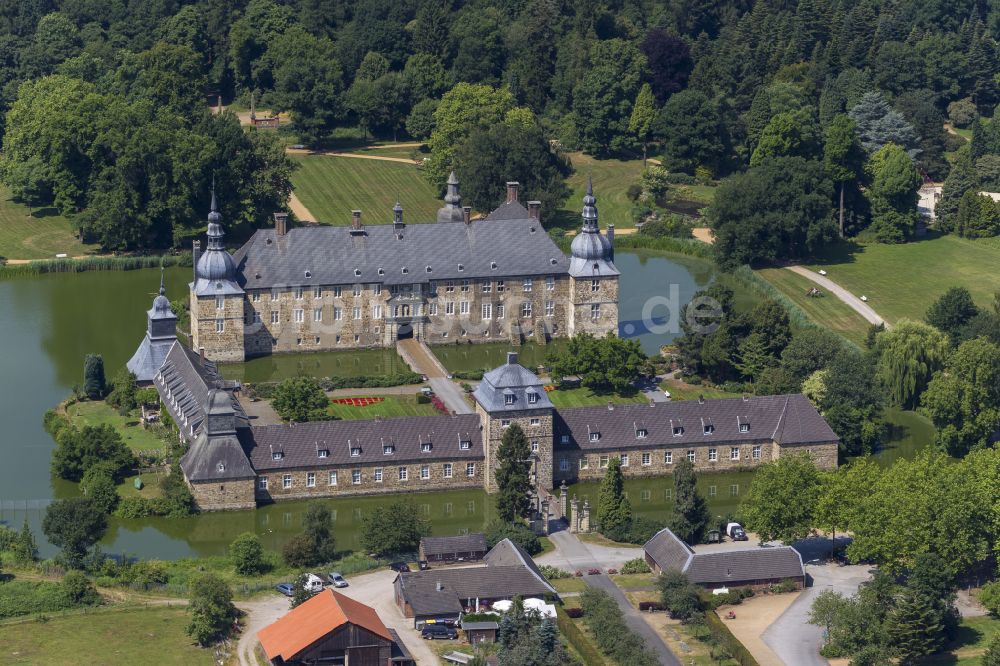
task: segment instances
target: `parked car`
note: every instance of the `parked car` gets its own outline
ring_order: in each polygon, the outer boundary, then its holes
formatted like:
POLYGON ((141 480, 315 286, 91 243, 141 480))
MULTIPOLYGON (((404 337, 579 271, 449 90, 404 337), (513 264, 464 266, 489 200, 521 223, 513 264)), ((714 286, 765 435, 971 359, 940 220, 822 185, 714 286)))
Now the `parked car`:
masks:
POLYGON ((324 584, 323 579, 315 574, 310 573, 306 575, 304 587, 307 591, 315 593, 323 590, 324 584))
POLYGON ((394 562, 389 565, 390 569, 397 572, 409 572, 410 570, 409 565, 405 562, 400 561, 398 562, 394 562))
POLYGON ((328 574, 328 578, 330 582, 333 586, 337 588, 341 588, 348 587, 348 583, 339 572, 333 572, 328 574))
POLYGON ((429 569, 429 564, 427 560, 419 560, 418 563, 419 568, 421 571, 429 569))
POLYGON ((281 583, 276 585, 276 589, 282 594, 289 597, 293 596, 294 592, 292 583, 281 583))
POLYGON ((744 529, 739 523, 733 522, 727 523, 726 531, 727 535, 735 541, 747 541, 748 538, 744 529))
POLYGON ((449 640, 456 639, 458 634, 457 629, 441 624, 426 624, 421 632, 422 638, 430 640, 439 639, 445 639, 449 640))

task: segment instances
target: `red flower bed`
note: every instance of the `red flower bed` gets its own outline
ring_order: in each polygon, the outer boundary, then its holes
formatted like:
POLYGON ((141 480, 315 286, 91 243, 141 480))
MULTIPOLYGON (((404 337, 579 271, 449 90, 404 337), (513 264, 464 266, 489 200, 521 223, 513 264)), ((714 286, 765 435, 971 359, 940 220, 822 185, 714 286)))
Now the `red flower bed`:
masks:
POLYGON ((349 397, 347 398, 340 398, 332 399, 332 403, 346 405, 354 407, 366 407, 370 405, 380 403, 384 401, 384 397, 349 397))
POLYGON ((588 575, 597 575, 601 574, 601 570, 598 568, 591 568, 587 571, 588 575))
POLYGON ((447 407, 439 397, 435 395, 431 397, 431 403, 434 408, 438 411, 444 414, 451 414, 447 407))

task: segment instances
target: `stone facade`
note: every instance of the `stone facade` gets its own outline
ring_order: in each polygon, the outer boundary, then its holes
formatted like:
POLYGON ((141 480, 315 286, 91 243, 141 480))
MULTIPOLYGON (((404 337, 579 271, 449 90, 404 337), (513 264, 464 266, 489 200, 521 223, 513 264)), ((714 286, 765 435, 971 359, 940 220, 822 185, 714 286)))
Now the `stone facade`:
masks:
POLYGON ((255 497, 261 503, 290 499, 330 498, 385 494, 394 494, 484 487, 484 465, 481 456, 443 461, 395 462, 391 464, 346 466, 342 465, 261 471, 257 477, 255 497), (361 474, 359 482, 354 482, 355 471, 361 474), (406 470, 405 479, 400 478, 402 469, 406 470))
POLYGON ((197 350, 204 349, 206 357, 214 361, 236 362, 244 360, 243 348, 245 344, 244 311, 243 297, 239 295, 205 296, 200 297, 192 292, 190 298, 192 347, 197 350))
POLYGON ((254 491, 254 479, 239 479, 220 482, 210 481, 186 481, 194 499, 196 507, 199 511, 250 509, 255 508, 257 504, 254 491))
POLYGON ((581 333, 587 333, 600 337, 610 332, 617 333, 617 326, 619 319, 619 277, 576 278, 570 278, 570 293, 572 317, 568 323, 569 327, 568 335, 572 336, 581 333), (608 328, 614 321, 614 329, 608 328))
POLYGON ((495 481, 495 470, 499 468, 496 453, 501 444, 504 433, 513 424, 520 426, 532 448, 533 458, 532 474, 535 485, 548 489, 553 488, 553 415, 551 409, 530 410, 526 409, 492 416, 477 401, 476 412, 483 424, 483 439, 485 455, 485 467, 491 471, 484 486, 485 490, 491 494, 498 491, 495 481))

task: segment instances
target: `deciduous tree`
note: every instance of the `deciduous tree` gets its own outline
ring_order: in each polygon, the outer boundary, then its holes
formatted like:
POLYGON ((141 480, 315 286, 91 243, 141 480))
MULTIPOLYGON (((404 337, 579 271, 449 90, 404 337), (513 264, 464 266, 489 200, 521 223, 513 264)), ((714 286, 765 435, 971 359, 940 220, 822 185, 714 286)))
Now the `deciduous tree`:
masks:
POLYGON ((876 373, 890 404, 905 409, 914 409, 932 376, 944 366, 950 347, 947 335, 930 325, 903 319, 896 323, 891 330, 884 331, 876 336, 873 352, 876 356, 876 373))
POLYGON ((195 578, 191 584, 188 610, 191 618, 186 630, 188 635, 192 637, 202 646, 207 646, 228 635, 230 629, 239 613, 232 601, 232 593, 225 581, 213 574, 205 573, 195 578))
POLYGON ((56 500, 47 507, 41 527, 49 542, 61 549, 61 558, 70 568, 78 568, 83 562, 88 550, 103 537, 107 524, 106 515, 94 502, 87 498, 78 497, 62 500, 56 500))
POLYGON ((740 513, 748 529, 758 533, 762 541, 782 540, 787 545, 808 536, 813 526, 817 501, 820 491, 820 476, 812 459, 807 455, 783 455, 776 460, 760 466, 755 473, 750 485, 749 491, 740 508, 740 513))
POLYGON ((366 551, 380 555, 416 553, 420 539, 430 534, 430 525, 419 513, 419 509, 415 503, 401 500, 390 505, 378 505, 362 519, 362 527, 361 542, 366 551))

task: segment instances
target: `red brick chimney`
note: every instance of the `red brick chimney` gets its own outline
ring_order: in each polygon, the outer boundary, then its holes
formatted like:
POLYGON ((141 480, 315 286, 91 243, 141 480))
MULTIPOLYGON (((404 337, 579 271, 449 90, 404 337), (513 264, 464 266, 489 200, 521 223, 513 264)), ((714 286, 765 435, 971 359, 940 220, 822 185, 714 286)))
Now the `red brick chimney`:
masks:
POLYGON ((541 202, 536 200, 534 201, 528 201, 528 209, 530 219, 539 220, 540 218, 540 210, 541 202))
POLYGON ((288 214, 285 212, 274 212, 273 215, 275 226, 276 236, 282 236, 286 235, 288 228, 288 214))
POLYGON ((519 182, 515 181, 508 181, 506 184, 507 195, 506 202, 507 203, 517 202, 518 196, 519 182))

